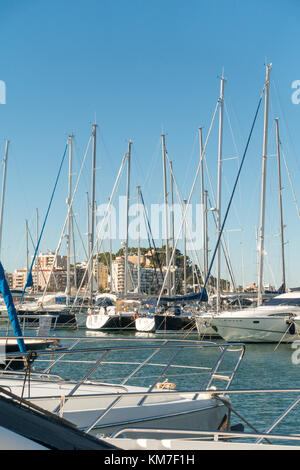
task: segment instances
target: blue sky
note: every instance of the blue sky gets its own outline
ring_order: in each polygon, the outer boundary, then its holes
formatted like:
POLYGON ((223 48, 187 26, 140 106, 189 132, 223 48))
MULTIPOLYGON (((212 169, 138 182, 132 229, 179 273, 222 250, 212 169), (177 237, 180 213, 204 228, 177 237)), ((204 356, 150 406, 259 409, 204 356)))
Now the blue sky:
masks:
MULTIPOLYGON (((266 235, 267 255, 265 281, 280 284, 280 261, 277 193, 275 150, 274 118, 279 116, 281 137, 297 198, 300 198, 297 182, 299 177, 299 136, 300 106, 292 103, 292 82, 300 78, 298 21, 300 10, 299 1, 264 0, 260 1, 146 0, 36 0, 0 0, 0 79, 7 85, 6 105, 0 105, 0 152, 4 153, 5 138, 10 141, 2 253, 2 262, 8 271, 25 266, 25 218, 29 220, 31 232, 35 235, 35 212, 38 207, 42 225, 67 138, 70 133, 75 134, 74 179, 77 175, 93 122, 98 122, 96 200, 100 203, 108 199, 129 139, 133 141, 132 156, 132 194, 139 183, 148 204, 163 202, 160 132, 165 131, 167 147, 182 196, 188 197, 197 166, 199 155, 197 136, 199 125, 204 126, 204 138, 208 131, 219 92, 219 78, 224 67, 226 112, 224 116, 224 159, 243 152, 265 77, 265 64, 272 61, 271 86, 266 235)), ((227 236, 238 283, 256 281, 257 272, 255 232, 259 223, 259 212, 263 111, 262 107, 257 123, 227 226, 227 236)), ((300 283, 298 276, 300 223, 286 174, 283 168, 284 204, 288 284, 294 286, 300 283)), ((67 168, 65 164, 42 241, 41 250, 56 248, 66 214, 67 168)), ((80 184, 74 208, 82 236, 86 240, 86 192, 90 191, 90 160, 88 160, 80 184)), ((238 160, 223 162, 223 203, 224 211, 237 170, 238 160)), ((216 181, 217 131, 216 125, 207 148, 207 159, 213 185, 216 181)), ((120 194, 125 194, 125 179, 120 186, 120 194)), ((211 228, 210 243, 214 248, 214 232, 211 228)), ((200 197, 200 185, 195 192, 195 198, 200 197)), ((78 240, 79 257, 83 257, 78 240)))

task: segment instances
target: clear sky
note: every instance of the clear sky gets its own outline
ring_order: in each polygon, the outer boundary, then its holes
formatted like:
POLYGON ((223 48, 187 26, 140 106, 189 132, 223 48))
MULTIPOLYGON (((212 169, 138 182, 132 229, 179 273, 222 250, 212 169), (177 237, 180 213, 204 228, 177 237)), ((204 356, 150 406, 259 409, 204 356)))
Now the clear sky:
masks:
MULTIPOLYGON (((300 203, 299 180, 300 106, 292 103, 292 82, 300 79, 299 42, 299 24, 300 4, 298 0, 188 0, 184 1, 174 0, 0 0, 0 78, 6 85, 6 104, 0 104, 0 153, 4 153, 5 140, 10 139, 1 259, 8 272, 25 266, 25 218, 29 221, 31 233, 35 237, 35 215, 37 207, 42 225, 68 135, 75 134, 74 181, 77 176, 94 120, 98 123, 96 196, 97 203, 106 202, 110 194, 123 156, 127 149, 128 140, 132 140, 132 202, 136 185, 141 185, 146 204, 163 202, 160 137, 163 130, 182 197, 188 198, 199 159, 198 127, 203 125, 206 138, 218 97, 222 70, 225 76, 224 159, 242 155, 265 78, 265 64, 272 62, 270 110, 270 120, 266 225, 266 264, 265 281, 280 285, 280 257, 278 203, 275 150, 274 118, 279 117, 281 139, 296 196, 300 203)), ((263 111, 262 106, 228 222, 226 235, 238 283, 257 281, 256 232, 259 222, 263 111)), ((300 224, 286 171, 282 168, 288 285, 300 285, 298 270, 300 224)), ((56 248, 66 215, 67 180, 67 164, 66 160, 41 245, 41 251, 56 248)), ((86 192, 90 192, 90 157, 85 167, 74 204, 74 210, 82 238, 86 243, 86 192)), ((228 160, 223 163, 223 204, 224 212, 240 160, 228 160)), ((216 121, 207 149, 207 162, 213 186, 216 191, 217 157, 217 125, 216 121)), ((215 233, 211 225, 210 248, 214 247, 215 233)), ((124 176, 118 193, 125 195, 125 180, 124 176)), ((77 235, 78 258, 84 258, 77 235)), ((200 198, 200 182, 194 196, 200 198)), ((224 269, 223 276, 229 278, 224 269)))

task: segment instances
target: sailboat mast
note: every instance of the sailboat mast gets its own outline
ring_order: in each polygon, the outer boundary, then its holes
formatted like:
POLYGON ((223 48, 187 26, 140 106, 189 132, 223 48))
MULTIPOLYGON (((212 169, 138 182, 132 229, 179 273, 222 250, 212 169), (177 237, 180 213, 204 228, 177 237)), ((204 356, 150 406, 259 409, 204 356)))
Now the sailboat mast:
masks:
POLYGON ((265 219, 265 204, 266 182, 267 158, 268 125, 269 105, 270 74, 271 69, 271 65, 266 66, 265 98, 264 117, 263 147, 262 158, 262 178, 261 201, 260 230, 259 233, 259 258, 258 281, 258 292, 257 305, 262 305, 262 297, 264 289, 263 286, 263 275, 264 253, 264 241, 265 219))
MULTIPOLYGON (((36 292, 40 291, 39 290, 39 252, 37 249, 36 258, 36 292)), ((38 208, 36 208, 36 246, 38 246, 39 234, 39 215, 38 208)))
POLYGON ((175 241, 175 233, 174 208, 174 193, 173 186, 174 188, 173 173, 173 165, 171 160, 170 162, 171 176, 170 180, 171 192, 171 222, 172 244, 172 250, 173 254, 172 269, 172 295, 176 295, 176 278, 175 274, 176 258, 176 253, 174 253, 175 241))
POLYGON ((206 221, 205 204, 205 200, 204 177, 203 154, 203 146, 202 127, 199 127, 199 136, 200 158, 200 168, 201 190, 201 197, 202 219, 202 237, 203 259, 203 273, 204 279, 206 279, 208 267, 207 260, 206 233, 206 221))
MULTIPOLYGON (((186 219, 185 217, 184 224, 184 294, 187 294, 187 269, 186 246, 186 219)), ((184 214, 186 211, 187 201, 185 198, 184 203, 184 214)))
POLYGON ((29 253, 28 246, 28 221, 26 218, 25 222, 26 240, 26 279, 28 278, 29 268, 29 262, 28 257, 29 253))
POLYGON ((109 244, 110 262, 110 292, 114 292, 113 279, 113 275, 112 271, 113 267, 112 258, 112 235, 111 218, 111 214, 110 199, 108 200, 109 212, 109 244))
POLYGON ((95 183, 96 161, 96 138, 97 124, 93 124, 92 131, 92 139, 93 143, 92 148, 92 169, 91 192, 91 224, 90 243, 90 247, 89 254, 90 252, 89 265, 89 269, 90 291, 90 304, 92 304, 93 294, 93 265, 94 267, 93 259, 93 255, 95 232, 95 183))
POLYGON ((138 224, 138 254, 137 275, 137 291, 139 295, 141 292, 141 256, 140 237, 141 226, 140 221, 140 186, 137 186, 137 204, 138 224))
MULTIPOLYGON (((165 140, 165 136, 163 133, 161 137, 162 139, 162 150, 163 166, 163 170, 164 192, 164 203, 165 225, 165 240, 166 246, 165 250, 166 256, 166 269, 168 270, 170 256, 169 249, 169 245, 168 222, 168 208, 167 187, 167 183, 166 160, 166 153, 165 140)), ((167 294, 170 295, 170 278, 168 273, 167 275, 167 283, 166 281, 167 289, 167 294)), ((167 270, 166 273, 168 272, 167 270)))
POLYGON ((5 148, 5 152, 3 162, 4 167, 3 168, 3 178, 2 187, 1 204, 0 225, 0 256, 1 254, 2 242, 3 222, 4 205, 5 193, 6 181, 7 167, 8 149, 9 145, 9 141, 7 139, 6 141, 5 148))
MULTIPOLYGON (((221 199, 222 189, 221 185, 222 179, 222 160, 223 138, 223 119, 224 97, 224 85, 225 79, 222 75, 221 80, 220 88, 219 105, 219 126, 218 149, 218 162, 217 197, 217 232, 219 238, 221 231, 221 199)), ((221 310, 220 309, 220 287, 221 265, 221 249, 219 244, 217 255, 217 311, 221 310)))
POLYGON ((128 143, 127 164, 127 191, 126 202, 126 231, 125 252, 125 263, 124 284, 124 294, 127 295, 128 291, 128 254, 129 232, 129 212, 130 190, 130 181, 131 159, 131 149, 132 143, 130 140, 128 143))
POLYGON ((73 135, 69 135, 69 163, 68 186, 68 196, 67 200, 68 210, 68 223, 67 246, 67 284, 66 289, 67 305, 70 305, 71 287, 70 271, 71 249, 71 241, 72 219, 71 205, 72 191, 72 164, 73 142, 73 135))
POLYGON ((76 290, 77 288, 77 278, 76 261, 76 257, 75 240, 74 227, 73 212, 72 214, 71 220, 72 234, 73 251, 74 269, 74 286, 76 290))
POLYGON ((284 231, 283 218, 282 199, 282 195, 281 174, 280 151, 280 142, 279 131, 278 118, 275 119, 276 133, 277 158, 278 168, 278 184, 279 202, 279 206, 280 228, 281 249, 282 265, 282 284, 285 291, 286 285, 285 268, 285 264, 284 241, 284 231))
POLYGON ((204 283, 208 273, 208 254, 209 250, 208 243, 208 205, 207 201, 208 197, 208 192, 206 189, 204 192, 204 206, 203 210, 204 216, 204 223, 205 227, 204 238, 204 269, 206 269, 205 277, 203 281, 203 285, 204 283))

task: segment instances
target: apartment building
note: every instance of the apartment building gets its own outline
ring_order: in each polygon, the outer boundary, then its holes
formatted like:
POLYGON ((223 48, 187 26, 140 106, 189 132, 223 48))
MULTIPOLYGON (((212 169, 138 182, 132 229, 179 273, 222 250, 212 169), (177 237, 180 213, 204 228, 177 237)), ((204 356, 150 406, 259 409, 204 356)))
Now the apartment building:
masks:
MULTIPOLYGON (((34 270, 32 270, 33 290, 43 291, 47 285, 47 290, 50 292, 62 291, 65 290, 67 283, 67 274, 66 270, 59 268, 53 269, 47 268, 45 269, 39 269, 38 273, 34 270)), ((13 279, 12 284, 13 289, 23 290, 26 283, 27 277, 27 272, 25 268, 20 270, 16 270, 12 275, 13 279)))
MULTIPOLYGON (((47 285, 48 292, 62 291, 65 290, 67 283, 67 257, 59 255, 56 258, 54 252, 49 251, 47 254, 40 253, 38 257, 38 266, 35 262, 32 270, 33 288, 34 291, 43 291, 47 285)), ((17 269, 12 275, 12 280, 11 284, 13 289, 22 290, 26 283, 28 274, 26 269, 17 269)), ((71 274, 71 284, 73 281, 73 277, 71 274)), ((33 258, 32 256, 31 261, 32 263, 33 258)))
MULTIPOLYGON (((45 254, 39 254, 38 259, 39 264, 38 265, 40 269, 46 269, 57 268, 66 270, 67 268, 67 256, 65 256, 59 255, 55 256, 55 252, 49 251, 45 254)), ((33 257, 33 256, 32 256, 31 261, 32 263, 33 257)))
MULTIPOLYGON (((164 269, 162 272, 158 269, 144 267, 140 269, 140 292, 148 294, 156 293, 162 287, 164 276, 164 269)), ((112 292, 123 293, 125 289, 125 259, 122 257, 118 257, 112 262, 111 285, 112 292)), ((128 260, 128 274, 127 278, 128 282, 127 287, 128 292, 132 292, 137 291, 138 285, 138 269, 135 263, 128 260)))
POLYGON ((108 291, 110 287, 109 286, 109 271, 108 266, 101 262, 94 262, 94 277, 100 290, 103 291, 108 291))

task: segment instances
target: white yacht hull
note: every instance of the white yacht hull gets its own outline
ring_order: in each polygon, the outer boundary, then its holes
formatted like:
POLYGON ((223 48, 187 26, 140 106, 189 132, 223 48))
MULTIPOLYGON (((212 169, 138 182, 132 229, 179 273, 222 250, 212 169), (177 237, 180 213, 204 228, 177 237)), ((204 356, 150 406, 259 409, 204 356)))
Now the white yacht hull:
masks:
POLYGON ((229 439, 224 441, 205 440, 187 439, 174 439, 171 433, 171 438, 167 437, 160 440, 155 438, 151 439, 142 437, 135 439, 119 437, 115 438, 104 438, 104 441, 110 444, 114 445, 120 449, 129 451, 136 450, 143 451, 156 450, 165 451, 161 458, 158 454, 153 459, 153 463, 165 462, 176 463, 187 463, 192 462, 192 456, 186 455, 179 455, 175 456, 170 453, 169 459, 165 458, 167 453, 180 450, 185 451, 203 451, 207 450, 212 451, 221 450, 238 451, 253 450, 257 451, 262 450, 269 450, 273 451, 278 450, 300 450, 300 445, 276 444, 277 443, 268 444, 264 443, 237 442, 233 442, 229 439))
MULTIPOLYGON (((61 381, 31 380, 30 387, 26 386, 23 392, 24 398, 44 409, 52 412, 59 406, 61 406, 60 416, 73 423, 81 429, 86 430, 99 419, 91 434, 96 435, 102 434, 109 435, 125 427, 181 430, 187 428, 193 430, 218 430, 227 418, 227 407, 209 393, 201 393, 194 399, 195 394, 185 394, 175 393, 171 395, 166 391, 160 395, 148 397, 143 404, 139 404, 143 395, 137 396, 126 396, 126 392, 145 392, 146 389, 135 387, 124 387, 106 384, 99 384, 93 383, 82 385, 73 398, 67 399, 67 395, 71 392, 76 383, 61 381), (106 414, 105 411, 119 396, 109 397, 102 395, 112 393, 124 393, 123 397, 106 414)), ((9 388, 14 395, 22 396, 23 380, 9 377, 1 377, 0 386, 9 388)))
POLYGON ((246 342, 269 343, 290 343, 300 339, 300 329, 294 325, 290 323, 288 317, 272 316, 243 317, 242 315, 239 317, 224 317, 222 315, 213 317, 211 321, 217 333, 225 340, 229 342, 246 342))

